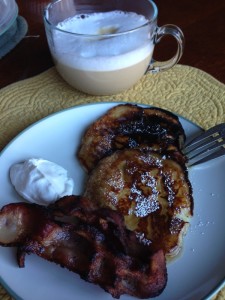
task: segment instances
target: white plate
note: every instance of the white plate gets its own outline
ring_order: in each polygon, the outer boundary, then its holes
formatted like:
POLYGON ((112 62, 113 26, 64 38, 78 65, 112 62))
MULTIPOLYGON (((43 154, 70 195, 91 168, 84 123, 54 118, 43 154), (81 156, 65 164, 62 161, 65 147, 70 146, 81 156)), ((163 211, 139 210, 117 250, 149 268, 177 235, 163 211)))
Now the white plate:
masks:
MULTIPOLYGON (((207 298, 218 290, 224 282, 225 276, 225 236, 224 231, 225 217, 225 158, 220 158, 205 164, 191 168, 189 172, 194 192, 194 214, 189 231, 185 239, 183 252, 180 258, 168 265, 168 284, 163 293, 156 299, 165 300, 193 300, 207 298)), ((21 200, 12 187, 9 180, 9 169, 12 164, 33 157, 41 157, 52 161, 66 168, 75 181, 75 193, 81 194, 83 185, 84 173, 76 158, 76 153, 82 135, 86 127, 117 103, 101 103, 74 107, 52 115, 31 126, 16 137, 2 152, 0 158, 0 206, 21 200)), ((24 269, 18 268, 15 254, 17 249, 0 247, 0 270, 1 282, 16 299, 29 300, 89 300, 93 299, 104 300, 113 298, 97 286, 81 280, 78 275, 72 273, 54 264, 32 255, 26 257, 26 265, 24 269)), ((188 138, 199 132, 200 128, 187 120, 180 118, 188 138)), ((135 299, 128 296, 121 296, 122 300, 135 299)))

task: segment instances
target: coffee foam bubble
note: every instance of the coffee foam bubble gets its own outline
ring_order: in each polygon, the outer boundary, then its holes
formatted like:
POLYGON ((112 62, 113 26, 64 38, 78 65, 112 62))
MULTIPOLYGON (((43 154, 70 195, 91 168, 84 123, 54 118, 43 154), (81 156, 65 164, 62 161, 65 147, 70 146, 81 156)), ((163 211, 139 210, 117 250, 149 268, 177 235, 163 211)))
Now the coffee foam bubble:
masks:
POLYGON ((57 27, 62 30, 68 31, 68 32, 80 34, 90 34, 94 35, 103 33, 111 33, 128 31, 143 25, 149 21, 142 15, 139 15, 133 12, 115 11, 109 11, 111 12, 85 14, 77 15, 71 18, 66 19, 62 22, 58 23, 57 27))
POLYGON ((153 43, 149 38, 149 25, 144 26, 136 31, 110 37, 100 33, 117 33, 131 30, 146 24, 147 20, 144 16, 129 12, 114 11, 107 13, 95 13, 87 15, 79 15, 68 19, 58 24, 58 28, 66 32, 55 30, 53 35, 55 51, 52 53, 56 61, 74 68, 89 70, 114 70, 127 67, 141 61, 152 54, 153 48, 153 43), (89 34, 94 35, 86 37, 72 34, 67 32, 81 34, 89 34))

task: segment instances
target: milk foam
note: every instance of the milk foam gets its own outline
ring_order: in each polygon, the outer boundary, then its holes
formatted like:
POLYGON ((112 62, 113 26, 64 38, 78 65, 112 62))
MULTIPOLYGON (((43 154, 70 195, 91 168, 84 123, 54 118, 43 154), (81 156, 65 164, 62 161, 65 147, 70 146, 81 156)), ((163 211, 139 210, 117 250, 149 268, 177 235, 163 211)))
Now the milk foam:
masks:
POLYGON ((143 25, 149 21, 142 15, 139 15, 133 12, 115 11, 111 11, 109 12, 105 12, 77 15, 71 18, 66 19, 62 22, 58 23, 57 28, 70 32, 80 34, 84 34, 97 35, 103 33, 116 33, 128 31, 143 25))
POLYGON ((56 26, 61 30, 55 30, 53 34, 54 46, 54 51, 52 54, 57 63, 77 69, 92 71, 110 71, 128 67, 132 65, 136 64, 145 59, 153 53, 153 44, 149 37, 149 24, 136 31, 111 37, 104 37, 104 34, 117 33, 121 33, 142 26, 148 22, 145 17, 131 12, 114 11, 102 13, 94 13, 86 15, 79 15, 65 20, 56 26), (87 38, 78 34, 90 34, 87 38), (79 35, 71 34, 75 33, 79 35))

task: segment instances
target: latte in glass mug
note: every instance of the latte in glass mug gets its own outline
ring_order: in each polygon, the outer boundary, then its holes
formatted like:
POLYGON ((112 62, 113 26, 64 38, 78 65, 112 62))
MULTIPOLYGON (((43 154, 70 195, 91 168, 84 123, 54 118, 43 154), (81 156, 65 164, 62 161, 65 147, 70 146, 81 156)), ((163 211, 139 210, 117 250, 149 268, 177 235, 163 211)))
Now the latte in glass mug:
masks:
POLYGON ((90 94, 99 95, 108 95, 118 93, 130 88, 141 79, 148 69, 160 70, 160 67, 156 67, 150 64, 156 39, 157 24, 156 26, 157 9, 155 5, 152 1, 144 0, 139 0, 140 2, 132 5, 126 9, 127 3, 131 4, 131 1, 123 0, 118 5, 118 1, 110 1, 106 0, 94 5, 92 1, 84 7, 75 0, 59 0, 48 5, 45 11, 45 24, 46 32, 51 53, 57 69, 59 73, 69 84, 77 89, 90 94), (142 7, 143 2, 147 5, 142 7))
POLYGON ((136 13, 128 13, 120 11, 111 11, 113 12, 95 13, 84 15, 79 15, 59 23, 57 27, 65 31, 72 31, 82 34, 92 34, 97 36, 82 38, 76 37, 71 39, 69 43, 66 36, 60 31, 56 31, 54 36, 55 50, 52 54, 58 71, 67 82, 78 89, 93 94, 112 94, 117 93, 130 87, 138 81, 143 75, 147 69, 153 50, 153 44, 148 39, 148 33, 146 28, 135 33, 110 37, 99 37, 99 33, 109 33, 121 32, 121 30, 129 30, 130 26, 138 23, 138 27, 147 22, 144 16, 137 15, 136 13))

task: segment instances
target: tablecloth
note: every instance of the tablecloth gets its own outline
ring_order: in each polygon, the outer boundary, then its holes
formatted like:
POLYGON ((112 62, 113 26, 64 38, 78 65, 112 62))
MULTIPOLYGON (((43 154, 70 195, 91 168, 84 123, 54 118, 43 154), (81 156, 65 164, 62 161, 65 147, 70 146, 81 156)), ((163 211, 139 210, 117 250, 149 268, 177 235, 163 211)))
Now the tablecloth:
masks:
MULTIPOLYGON (((122 101, 148 104, 166 109, 178 114, 194 122, 205 129, 222 122, 225 122, 225 85, 218 81, 208 74, 196 68, 183 65, 178 65, 168 71, 153 75, 151 74, 146 75, 132 88, 122 93, 111 96, 93 96, 85 94, 74 89, 62 80, 54 67, 34 77, 17 82, 6 87, 0 90, 0 150, 3 149, 12 138, 29 125, 46 116, 60 110, 85 103, 122 101)), ((12 299, 2 287, 0 287, 0 299, 8 300, 12 299)), ((221 300, 225 300, 225 287, 212 299, 221 300)))

